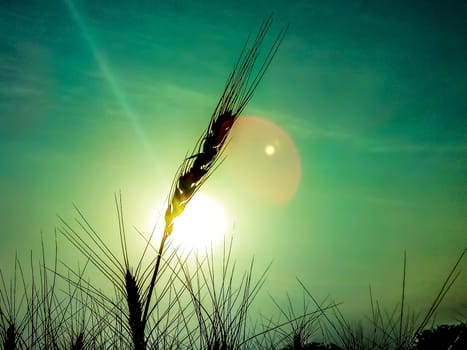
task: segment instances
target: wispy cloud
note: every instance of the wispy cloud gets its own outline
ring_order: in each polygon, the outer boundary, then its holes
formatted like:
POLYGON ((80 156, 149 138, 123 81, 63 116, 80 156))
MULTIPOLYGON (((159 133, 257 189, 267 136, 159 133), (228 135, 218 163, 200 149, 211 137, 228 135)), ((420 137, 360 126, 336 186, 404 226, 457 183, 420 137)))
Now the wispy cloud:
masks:
POLYGON ((426 152, 431 153, 467 153, 467 143, 453 144, 430 144, 426 143, 422 144, 416 144, 397 142, 392 143, 380 144, 376 144, 369 150, 376 153, 422 153, 426 152))
POLYGON ((291 117, 283 118, 287 127, 296 137, 314 140, 328 140, 346 144, 350 147, 358 148, 365 152, 380 153, 403 153, 407 154, 412 153, 467 153, 467 140, 463 140, 448 142, 444 141, 422 142, 392 138, 376 138, 356 131, 345 129, 340 129, 337 127, 322 127, 310 121, 306 121, 291 117))

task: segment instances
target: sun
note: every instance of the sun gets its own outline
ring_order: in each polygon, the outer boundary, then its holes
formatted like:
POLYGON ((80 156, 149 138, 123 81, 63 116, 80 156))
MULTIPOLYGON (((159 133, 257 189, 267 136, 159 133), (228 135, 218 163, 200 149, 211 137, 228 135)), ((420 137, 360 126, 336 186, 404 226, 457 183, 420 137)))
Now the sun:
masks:
POLYGON ((224 208, 216 201, 211 197, 201 192, 195 194, 186 207, 184 211, 174 222, 174 229, 172 235, 172 239, 175 246, 182 252, 194 251, 201 253, 207 249, 221 241, 226 232, 227 226, 227 217, 224 208))

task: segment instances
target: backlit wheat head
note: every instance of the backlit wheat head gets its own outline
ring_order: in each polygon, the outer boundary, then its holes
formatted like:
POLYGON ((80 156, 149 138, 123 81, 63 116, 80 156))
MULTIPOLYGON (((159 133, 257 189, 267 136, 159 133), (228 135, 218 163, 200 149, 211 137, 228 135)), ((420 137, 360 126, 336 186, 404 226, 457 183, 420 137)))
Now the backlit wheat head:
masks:
POLYGON ((262 25, 251 47, 247 49, 248 41, 244 46, 237 62, 227 81, 223 94, 211 117, 209 125, 204 134, 200 139, 191 155, 184 160, 175 179, 165 216, 165 235, 169 236, 172 232, 174 219, 181 214, 192 197, 209 175, 225 146, 230 130, 250 99, 278 49, 286 32, 286 28, 281 31, 274 42, 258 72, 252 77, 253 70, 259 51, 262 42, 271 24, 272 17, 269 17, 262 25))

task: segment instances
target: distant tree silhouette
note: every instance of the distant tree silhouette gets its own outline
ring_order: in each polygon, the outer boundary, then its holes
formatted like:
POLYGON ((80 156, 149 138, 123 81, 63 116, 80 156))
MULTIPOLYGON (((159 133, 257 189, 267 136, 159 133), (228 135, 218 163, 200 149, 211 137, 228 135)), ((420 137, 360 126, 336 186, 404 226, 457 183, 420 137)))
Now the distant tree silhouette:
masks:
POLYGON ((282 350, 341 350, 343 349, 334 344, 327 344, 315 342, 308 343, 302 345, 300 341, 299 337, 294 337, 294 344, 286 347, 282 350))
POLYGON ((462 350, 467 349, 467 323, 461 323, 456 325, 441 325, 434 329, 423 331, 418 338, 414 348, 414 350, 462 350))
POLYGON ((326 344, 322 343, 312 342, 303 347, 304 350, 341 350, 343 349, 334 344, 326 344))

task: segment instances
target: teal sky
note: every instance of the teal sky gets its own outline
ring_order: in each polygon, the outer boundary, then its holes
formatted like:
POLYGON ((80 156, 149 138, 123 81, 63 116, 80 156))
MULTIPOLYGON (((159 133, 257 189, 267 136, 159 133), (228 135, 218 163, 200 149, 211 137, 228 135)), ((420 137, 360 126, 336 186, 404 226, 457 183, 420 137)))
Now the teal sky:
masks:
MULTIPOLYGON (((363 315, 369 306, 368 285, 372 286, 374 295, 390 310, 399 298, 404 249, 408 257, 408 299, 415 310, 424 311, 467 242, 467 6, 460 1, 429 2, 301 1, 138 1, 61 1, 5 2, 0 9, 0 179, 1 267, 11 264, 15 251, 26 258, 29 250, 39 249, 40 233, 52 244, 58 214, 72 218, 74 202, 103 230, 106 239, 116 239, 116 224, 113 193, 122 190, 129 225, 148 230, 148 221, 165 199, 178 166, 205 128, 248 33, 255 33, 262 20, 274 10, 274 22, 264 46, 265 50, 283 26, 290 23, 289 31, 276 57, 244 114, 258 116, 278 126, 294 143, 299 155, 301 173, 298 189, 290 200, 279 203, 258 191, 246 180, 280 178, 274 185, 290 182, 287 161, 271 168, 251 167, 238 156, 229 164, 229 156, 202 189, 226 208, 235 241, 237 259, 242 263, 255 255, 258 271, 273 261, 258 307, 270 305, 266 291, 281 301, 287 291, 297 299, 301 293, 295 278, 299 277, 319 299, 329 295, 352 315, 363 315), (240 179, 238 173, 250 174, 240 179)), ((463 273, 447 297, 441 314, 451 319, 466 310, 467 275, 463 273)))

